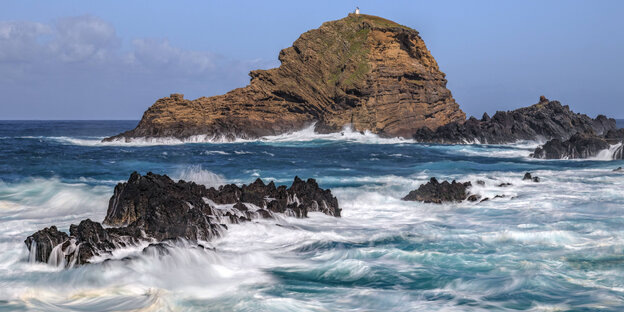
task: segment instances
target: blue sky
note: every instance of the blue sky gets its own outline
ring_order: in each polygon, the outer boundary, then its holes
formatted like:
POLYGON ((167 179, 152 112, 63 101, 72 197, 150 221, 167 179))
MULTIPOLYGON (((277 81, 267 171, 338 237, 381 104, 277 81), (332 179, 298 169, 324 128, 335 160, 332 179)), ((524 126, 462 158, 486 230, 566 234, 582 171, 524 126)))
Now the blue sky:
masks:
POLYGON ((448 86, 462 109, 469 115, 481 116, 483 112, 512 109, 536 103, 540 95, 559 100, 578 112, 624 118, 623 58, 624 1, 443 1, 158 1, 1 1, 0 17, 0 119, 139 119, 146 108, 159 98, 175 92, 184 93, 187 98, 216 95, 247 84, 250 69, 278 67, 277 55, 280 49, 288 47, 301 33, 319 26, 322 22, 341 18, 358 5, 363 13, 381 16, 418 30, 449 80, 448 86))

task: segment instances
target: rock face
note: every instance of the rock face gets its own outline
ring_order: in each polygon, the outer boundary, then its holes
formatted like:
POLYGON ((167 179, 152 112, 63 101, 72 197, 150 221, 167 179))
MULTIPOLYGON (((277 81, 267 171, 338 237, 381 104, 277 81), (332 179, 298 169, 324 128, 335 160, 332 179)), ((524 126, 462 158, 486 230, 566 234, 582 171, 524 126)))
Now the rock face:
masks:
POLYGON ((280 67, 268 70, 257 70, 250 72, 251 81, 248 86, 233 90, 223 95, 186 100, 179 93, 159 100, 146 111, 135 129, 105 140, 122 140, 140 137, 171 137, 184 138, 195 135, 229 139, 239 138, 254 138, 299 130, 316 122, 316 132, 336 132, 348 124, 358 131, 368 130, 381 135, 411 137, 419 128, 435 129, 450 122, 463 123, 466 117, 446 87, 447 81, 417 31, 376 16, 351 14, 343 19, 324 23, 321 27, 302 34, 292 46, 279 52, 280 67))
MULTIPOLYGON (((472 186, 471 182, 460 183, 453 180, 450 184, 447 180, 440 183, 433 176, 428 183, 422 185, 417 189, 411 192, 403 198, 403 200, 410 201, 421 201, 427 203, 435 203, 440 204, 444 202, 460 202, 467 199, 469 194, 467 189, 472 186)), ((475 201, 479 198, 476 198, 470 201, 475 201)))
POLYGON ((309 211, 319 211, 339 218, 341 210, 336 199, 329 190, 321 189, 314 179, 302 180, 296 177, 290 188, 283 186, 276 187, 273 182, 266 185, 260 178, 251 184, 240 187, 232 184, 210 189, 192 182, 179 181, 175 182, 165 175, 149 173, 143 177, 134 171, 127 182, 118 184, 110 200, 106 216, 103 223, 109 227, 105 228, 99 223, 86 219, 75 225, 70 225, 70 236, 53 226, 39 231, 26 238, 25 243, 30 252, 30 260, 64 266, 73 266, 87 263, 95 256, 107 256, 115 249, 143 241, 158 242, 169 240, 184 239, 188 241, 207 241, 219 236, 226 230, 228 223, 239 223, 258 218, 272 218, 276 212, 298 217, 306 217, 309 211))
POLYGON ((39 231, 28 237, 25 241, 26 246, 31 252, 29 261, 34 262, 47 262, 54 246, 61 244, 68 240, 69 236, 65 233, 57 230, 56 226, 52 226, 39 231))
POLYGON ((520 140, 553 139, 566 140, 576 133, 594 132, 600 134, 616 129, 615 120, 601 115, 594 119, 582 114, 573 113, 568 106, 563 106, 559 101, 550 101, 542 96, 537 104, 512 111, 500 111, 490 118, 486 113, 480 120, 473 117, 469 118, 465 123, 453 122, 433 130, 426 128, 420 130, 412 137, 420 142, 454 144, 459 143, 484 143, 495 144, 512 143, 520 140))
POLYGON ((601 136, 592 132, 586 133, 578 133, 574 135, 569 139, 564 141, 557 139, 550 140, 545 144, 535 150, 531 157, 545 159, 584 159, 597 156, 601 152, 612 148, 612 145, 615 145, 610 156, 613 159, 623 159, 624 133, 624 129, 611 130, 601 136))

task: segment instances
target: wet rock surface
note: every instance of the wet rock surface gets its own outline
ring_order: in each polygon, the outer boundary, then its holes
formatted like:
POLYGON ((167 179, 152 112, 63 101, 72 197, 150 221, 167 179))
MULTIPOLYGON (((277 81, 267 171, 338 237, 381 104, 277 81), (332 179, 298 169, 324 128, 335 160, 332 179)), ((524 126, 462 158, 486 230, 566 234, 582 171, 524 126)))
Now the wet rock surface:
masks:
POLYGON ((524 181, 528 180, 530 181, 537 182, 535 183, 540 182, 540 178, 536 176, 531 176, 533 175, 529 172, 526 172, 523 178, 524 181))
POLYGON ((103 224, 110 227, 103 227, 100 223, 87 219, 69 227, 69 235, 52 226, 36 232, 26 239, 25 243, 30 252, 30 262, 45 262, 69 267, 87 263, 97 256, 107 257, 115 249, 145 241, 152 242, 149 249, 162 254, 164 246, 160 242, 180 239, 193 242, 208 241, 221 235, 227 228, 227 223, 239 223, 261 218, 273 218, 276 213, 302 218, 307 217, 309 211, 318 211, 339 218, 341 210, 336 199, 329 190, 321 189, 314 179, 302 180, 296 177, 290 187, 282 186, 276 187, 273 181, 266 185, 260 178, 248 185, 239 186, 232 184, 221 186, 217 189, 184 181, 175 182, 167 176, 150 173, 143 175, 133 172, 127 182, 118 184, 109 202, 109 206, 103 224))
POLYGON ((410 201, 421 201, 427 203, 435 203, 440 204, 446 202, 460 202, 467 199, 469 194, 467 190, 472 184, 468 182, 461 183, 454 180, 452 182, 444 181, 441 183, 433 176, 428 183, 422 185, 417 189, 411 192, 403 198, 403 200, 410 201))
POLYGON ((622 143, 624 140, 624 133, 620 134, 621 129, 608 131, 604 136, 599 136, 592 132, 574 134, 570 139, 566 140, 554 139, 549 141, 542 146, 538 147, 530 156, 534 158, 547 159, 585 159, 598 156, 602 152, 610 149, 614 145, 618 145, 607 156, 613 159, 623 159, 622 143))
MULTIPOLYGON (((429 182, 420 185, 418 189, 412 191, 401 199, 407 201, 418 201, 426 203, 434 203, 438 204, 456 202, 461 202, 465 200, 472 202, 482 202, 489 201, 490 197, 484 197, 479 194, 474 194, 469 191, 473 186, 471 182, 458 182, 454 180, 452 182, 444 181, 440 183, 435 177, 431 177, 429 182)), ((526 172, 521 180, 525 181, 540 182, 540 178, 531 174, 530 172, 526 172)), ((496 186, 502 188, 514 185, 508 182, 494 184, 496 186)), ((481 186, 485 186, 486 182, 482 180, 477 180, 476 185, 481 186)), ((493 199, 508 197, 508 196, 498 194, 493 197, 493 199)))

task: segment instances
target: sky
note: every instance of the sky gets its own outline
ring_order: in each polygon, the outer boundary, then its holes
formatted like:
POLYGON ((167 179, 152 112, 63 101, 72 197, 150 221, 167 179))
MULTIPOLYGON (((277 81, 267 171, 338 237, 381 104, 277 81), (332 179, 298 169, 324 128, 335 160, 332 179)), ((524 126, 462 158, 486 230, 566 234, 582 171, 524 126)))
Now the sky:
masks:
POLYGON ((448 86, 459 105, 467 114, 479 117, 486 111, 491 115, 498 110, 509 110, 537 103, 540 94, 568 105, 575 111, 593 116, 600 114, 624 119, 624 58, 622 54, 624 47, 624 1, 529 0, 517 1, 467 1, 461 0, 413 1, 325 1, 163 1, 66 1, 0 0, 0 119, 138 119, 154 101, 171 93, 182 93, 188 98, 217 95, 248 84, 248 71, 279 66, 277 57, 280 50, 290 46, 303 32, 320 26, 323 22, 343 18, 358 5, 362 13, 380 16, 418 30, 448 80, 448 86))

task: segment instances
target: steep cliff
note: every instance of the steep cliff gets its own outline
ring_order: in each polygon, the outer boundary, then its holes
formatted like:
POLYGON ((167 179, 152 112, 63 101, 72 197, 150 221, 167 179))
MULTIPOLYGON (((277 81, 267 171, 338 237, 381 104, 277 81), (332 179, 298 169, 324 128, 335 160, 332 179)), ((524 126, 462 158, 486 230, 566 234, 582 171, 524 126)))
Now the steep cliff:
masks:
POLYGON ((465 116, 446 87, 447 81, 417 31, 376 16, 351 14, 343 19, 324 23, 321 27, 302 34, 292 45, 279 53, 280 67, 268 70, 257 70, 250 72, 251 81, 248 86, 233 90, 223 95, 188 100, 178 93, 159 100, 149 108, 136 128, 106 140, 125 139, 137 137, 174 137, 183 138, 195 135, 205 135, 229 139, 237 137, 253 138, 299 130, 316 122, 316 132, 334 132, 349 124, 357 131, 367 130, 381 135, 410 137, 419 129, 424 127, 434 130, 443 125, 453 122, 464 123, 465 116))

